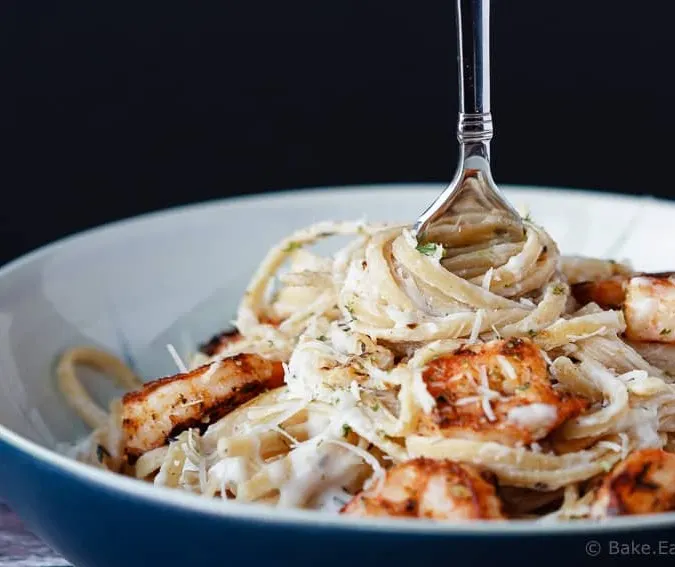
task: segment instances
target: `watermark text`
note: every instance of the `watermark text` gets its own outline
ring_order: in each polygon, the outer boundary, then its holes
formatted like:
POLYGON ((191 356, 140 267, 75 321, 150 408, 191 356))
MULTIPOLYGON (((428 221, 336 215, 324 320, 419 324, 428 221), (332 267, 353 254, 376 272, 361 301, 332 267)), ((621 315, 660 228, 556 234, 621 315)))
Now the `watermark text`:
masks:
POLYGON ((627 539, 625 540, 610 540, 602 543, 596 540, 588 540, 585 544, 585 552, 589 557, 612 556, 670 556, 675 557, 675 541, 662 540, 655 542, 642 542, 638 540, 627 539))

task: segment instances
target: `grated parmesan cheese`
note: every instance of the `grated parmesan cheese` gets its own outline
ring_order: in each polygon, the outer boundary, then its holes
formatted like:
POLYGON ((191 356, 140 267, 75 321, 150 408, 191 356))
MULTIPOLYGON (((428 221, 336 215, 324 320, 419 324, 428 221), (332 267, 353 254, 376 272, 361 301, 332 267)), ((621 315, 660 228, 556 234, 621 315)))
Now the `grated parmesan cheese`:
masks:
POLYGON ((436 405, 435 399, 431 396, 423 379, 421 370, 413 373, 412 384, 412 392, 418 404, 426 414, 430 413, 436 405))
POLYGON ((468 342, 471 344, 476 343, 481 329, 484 315, 485 312, 484 309, 478 309, 477 311, 469 338, 468 342))
POLYGON ((621 444, 615 443, 610 441, 602 440, 603 441, 599 441, 596 445, 598 447, 605 448, 618 453, 622 452, 623 449, 621 444))
POLYGON ((350 391, 353 397, 358 401, 361 399, 359 386, 356 380, 352 380, 350 384, 350 391))
POLYGON ((491 405, 489 395, 495 395, 499 397, 498 393, 491 390, 490 391, 487 373, 485 366, 481 366, 479 369, 480 387, 480 391, 482 398, 481 402, 482 408, 486 416, 489 421, 497 421, 491 405))
POLYGON ((547 352, 543 349, 539 349, 540 354, 549 367, 550 366, 554 363, 553 362, 547 352))
POLYGON ((466 397, 457 399, 454 403, 455 406, 461 406, 468 405, 472 403, 481 402, 482 400, 483 399, 479 396, 468 396, 466 397))
POLYGON ((184 374, 188 372, 188 368, 180 356, 175 348, 172 344, 167 344, 166 347, 173 360, 177 367, 180 373, 184 374))
POLYGON ((494 268, 490 267, 485 273, 482 282, 482 287, 487 291, 489 291, 491 286, 492 281, 494 272, 494 268))
POLYGON ((212 362, 206 372, 202 375, 201 380, 205 383, 210 383, 211 379, 216 373, 220 366, 219 361, 212 362))
POLYGON ((516 371, 510 361, 503 355, 497 355, 497 360, 501 370, 506 377, 511 380, 515 380, 517 377, 516 371))
POLYGON ((628 454, 629 450, 629 439, 627 434, 623 432, 622 432, 618 434, 618 435, 621 441, 622 450, 621 451, 622 455, 622 459, 625 459, 628 454))

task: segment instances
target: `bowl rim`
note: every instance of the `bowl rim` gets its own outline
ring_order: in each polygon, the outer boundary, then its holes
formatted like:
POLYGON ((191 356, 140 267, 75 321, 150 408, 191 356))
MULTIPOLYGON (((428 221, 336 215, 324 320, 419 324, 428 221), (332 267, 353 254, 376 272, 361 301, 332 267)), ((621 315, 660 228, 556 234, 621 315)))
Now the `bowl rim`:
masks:
MULTIPOLYGON (((535 520, 513 520, 505 522, 476 521, 468 522, 429 522, 417 519, 361 519, 321 513, 309 510, 270 508, 264 505, 205 498, 186 492, 157 486, 81 463, 19 435, 0 423, 0 441, 35 461, 103 490, 117 493, 121 497, 135 497, 149 505, 172 507, 183 512, 200 514, 217 519, 239 520, 289 528, 310 529, 316 528, 430 536, 516 535, 533 537, 549 535, 595 534, 675 527, 675 512, 613 518, 607 521, 578 520, 571 522, 543 522, 535 520)), ((315 187, 234 196, 167 208, 142 214, 108 223, 69 235, 27 253, 0 267, 0 280, 23 266, 50 254, 62 247, 89 237, 115 230, 123 230, 125 226, 217 207, 251 206, 264 201, 313 201, 322 196, 340 197, 346 194, 400 191, 404 190, 442 188, 442 183, 412 183, 371 184, 315 187)), ((501 186, 508 191, 545 192, 582 199, 597 199, 635 204, 645 199, 675 209, 675 202, 648 196, 636 196, 593 190, 526 185, 505 184, 501 186)))

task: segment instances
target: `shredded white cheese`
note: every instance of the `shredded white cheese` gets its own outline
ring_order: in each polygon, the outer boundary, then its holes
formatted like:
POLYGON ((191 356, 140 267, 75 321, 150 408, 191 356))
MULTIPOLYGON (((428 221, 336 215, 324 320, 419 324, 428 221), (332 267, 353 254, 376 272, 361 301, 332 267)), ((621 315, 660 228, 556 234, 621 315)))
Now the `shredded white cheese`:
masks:
POLYGON ((173 360, 177 367, 180 373, 184 374, 188 372, 188 368, 180 356, 175 348, 172 344, 167 344, 166 347, 173 360))
POLYGON ((413 373, 412 386, 412 392, 415 397, 417 402, 425 413, 430 413, 436 405, 435 399, 430 394, 422 377, 422 371, 417 371, 413 373))
POLYGON ((202 375, 201 380, 205 383, 209 383, 220 367, 220 361, 216 361, 211 363, 209 367, 206 372, 202 375))
POLYGON ((469 343, 471 344, 476 343, 481 330, 484 314, 485 313, 484 309, 478 309, 476 314, 471 332, 469 338, 469 343))
POLYGON ((466 396, 468 397, 460 398, 454 401, 454 405, 457 406, 461 406, 468 405, 472 403, 481 402, 482 398, 479 396, 466 396))
POLYGON ((605 448, 618 453, 622 452, 622 445, 609 441, 608 441, 602 440, 604 441, 600 441, 595 445, 598 447, 605 448))
POLYGON ((480 387, 480 391, 482 398, 481 402, 482 408, 486 416, 489 421, 496 421, 496 417, 493 411, 490 401, 490 396, 496 395, 499 398, 499 393, 490 390, 489 385, 487 371, 484 365, 479 368, 480 387))
POLYGON ((510 361, 503 355, 497 355, 497 360, 501 370, 506 377, 511 380, 515 380, 517 377, 516 371, 510 361))
POLYGON ((494 268, 490 267, 485 273, 482 282, 482 287, 489 292, 494 272, 494 268))
POLYGON ((554 363, 553 362, 547 352, 543 349, 539 349, 539 351, 542 357, 549 367, 550 366, 554 363))
POLYGON ((350 391, 351 393, 358 402, 361 398, 359 386, 355 379, 350 384, 350 391))

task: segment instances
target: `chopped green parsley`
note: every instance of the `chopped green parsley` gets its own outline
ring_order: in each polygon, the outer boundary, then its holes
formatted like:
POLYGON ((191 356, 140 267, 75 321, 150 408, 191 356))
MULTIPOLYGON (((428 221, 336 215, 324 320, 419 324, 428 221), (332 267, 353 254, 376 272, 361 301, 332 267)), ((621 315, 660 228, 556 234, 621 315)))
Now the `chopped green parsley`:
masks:
POLYGON ((416 248, 417 251, 427 256, 434 257, 443 257, 444 251, 443 246, 438 244, 432 243, 427 243, 425 244, 419 244, 416 248))
POLYGON ((563 295, 565 292, 564 286, 560 284, 555 284, 552 289, 552 293, 555 295, 563 295))

